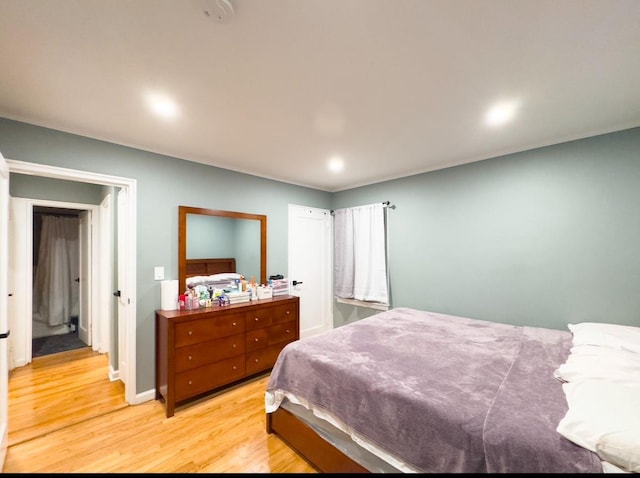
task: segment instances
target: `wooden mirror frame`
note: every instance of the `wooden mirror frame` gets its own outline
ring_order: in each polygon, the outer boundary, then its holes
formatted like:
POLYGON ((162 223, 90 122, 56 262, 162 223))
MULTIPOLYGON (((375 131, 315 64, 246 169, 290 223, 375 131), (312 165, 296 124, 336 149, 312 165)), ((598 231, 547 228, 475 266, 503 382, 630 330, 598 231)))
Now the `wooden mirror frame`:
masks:
POLYGON ((178 270, 180 291, 186 290, 187 232, 187 215, 192 214, 223 217, 228 218, 257 220, 260 224, 260 283, 264 285, 267 281, 267 245, 266 241, 267 235, 267 219, 266 215, 252 214, 238 212, 183 206, 179 206, 178 231, 178 270))

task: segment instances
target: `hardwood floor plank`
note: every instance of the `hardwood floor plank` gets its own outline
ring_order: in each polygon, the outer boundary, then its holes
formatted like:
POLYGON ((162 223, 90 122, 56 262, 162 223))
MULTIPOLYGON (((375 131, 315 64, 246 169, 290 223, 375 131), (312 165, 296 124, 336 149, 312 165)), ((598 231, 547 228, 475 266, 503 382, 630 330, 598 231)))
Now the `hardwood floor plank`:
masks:
POLYGON ((266 375, 178 407, 174 416, 166 419, 164 406, 156 400, 129 407, 124 400, 124 388, 120 382, 110 382, 106 376, 108 357, 83 349, 84 354, 75 350, 64 354, 74 354, 73 358, 46 356, 34 359, 33 364, 11 371, 9 382, 9 444, 3 473, 194 473, 316 473, 315 469, 275 436, 265 432, 264 393, 268 379, 266 375))
POLYGON ((105 412, 129 406, 124 399, 124 386, 120 381, 110 382, 107 377, 108 363, 107 355, 97 353, 88 348, 33 358, 32 364, 12 370, 9 375, 9 446, 13 445, 71 424, 81 422, 91 417, 98 416, 105 412))

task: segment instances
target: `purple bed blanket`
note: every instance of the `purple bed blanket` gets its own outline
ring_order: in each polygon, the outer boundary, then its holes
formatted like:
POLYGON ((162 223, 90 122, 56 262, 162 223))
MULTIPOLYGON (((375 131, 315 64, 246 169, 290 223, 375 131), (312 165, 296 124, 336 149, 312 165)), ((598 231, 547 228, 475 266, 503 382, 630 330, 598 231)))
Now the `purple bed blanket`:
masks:
POLYGON ((267 391, 285 390, 330 413, 370 442, 415 469, 424 472, 560 473, 567 472, 602 472, 601 463, 596 454, 574 444, 556 432, 557 425, 568 409, 560 382, 552 374, 567 358, 571 344, 571 332, 548 329, 516 326, 403 308, 396 308, 319 335, 288 344, 282 351, 272 371, 267 391))

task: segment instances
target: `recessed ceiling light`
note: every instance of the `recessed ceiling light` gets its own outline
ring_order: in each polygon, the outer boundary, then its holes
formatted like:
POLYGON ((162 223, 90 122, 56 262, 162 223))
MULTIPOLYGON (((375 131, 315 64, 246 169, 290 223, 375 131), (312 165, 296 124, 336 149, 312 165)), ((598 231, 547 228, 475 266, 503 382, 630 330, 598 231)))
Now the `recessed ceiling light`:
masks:
POLYGON ((338 156, 333 156, 328 162, 328 168, 333 172, 339 172, 343 169, 344 165, 344 162, 342 158, 338 156))
POLYGON ((490 109, 487 113, 485 117, 485 121, 487 125, 492 126, 499 126, 504 124, 512 119, 518 106, 517 102, 514 101, 510 102, 505 102, 497 104, 490 109))
POLYGON ((156 93, 149 93, 147 96, 147 102, 151 110, 157 115, 167 119, 171 119, 177 117, 179 113, 176 103, 168 97, 164 95, 156 93))

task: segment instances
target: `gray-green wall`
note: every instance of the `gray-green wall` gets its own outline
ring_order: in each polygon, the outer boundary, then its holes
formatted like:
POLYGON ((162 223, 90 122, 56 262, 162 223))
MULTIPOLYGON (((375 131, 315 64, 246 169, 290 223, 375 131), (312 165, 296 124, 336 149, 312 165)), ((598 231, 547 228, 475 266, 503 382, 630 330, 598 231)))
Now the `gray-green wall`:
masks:
MULTIPOLYGON (((392 304, 506 323, 566 329, 566 323, 588 321, 640 325, 640 127, 623 131, 413 176, 337 193, 333 197, 333 209, 388 200, 397 207, 388 211, 389 250, 392 304)), ((334 323, 346 323, 369 313, 361 310, 355 316, 352 308, 341 306, 334 313, 334 323)))
MULTIPOLYGON (((389 211, 389 241, 392 304, 501 322, 565 329, 568 322, 597 321, 640 326, 640 128, 575 141, 331 194, 72 135, 0 118, 0 151, 7 158, 136 179, 138 183, 137 306, 137 393, 154 389, 154 313, 160 302, 159 282, 153 280, 153 266, 164 266, 166 278, 177 278, 177 206, 183 205, 268 215, 268 275, 287 272, 288 203, 330 209, 388 200, 397 207, 389 211)), ((372 314, 376 311, 339 304, 333 308, 336 327, 372 314)))
POLYGON ((191 162, 0 118, 0 150, 5 158, 135 179, 137 183, 137 269, 136 392, 141 393, 155 389, 154 338, 155 311, 160 306, 160 283, 154 280, 154 266, 164 266, 166 279, 178 279, 177 249, 178 206, 182 205, 267 215, 267 275, 287 274, 287 259, 288 207, 289 203, 327 209, 331 208, 331 193, 292 185, 191 162))

